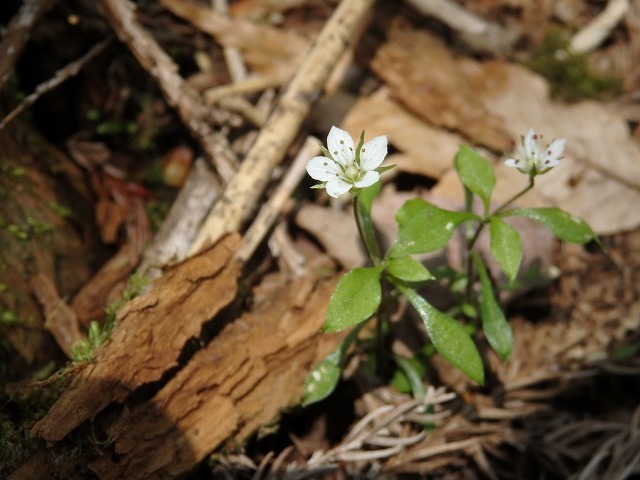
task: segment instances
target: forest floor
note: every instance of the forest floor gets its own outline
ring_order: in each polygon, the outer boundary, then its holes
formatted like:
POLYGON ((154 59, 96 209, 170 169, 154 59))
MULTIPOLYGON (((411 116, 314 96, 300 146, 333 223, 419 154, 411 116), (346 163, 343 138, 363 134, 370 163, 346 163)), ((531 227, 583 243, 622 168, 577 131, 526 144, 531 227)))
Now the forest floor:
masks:
MULTIPOLYGON (((280 478, 613 479, 640 478, 640 207, 640 3, 633 1, 404 0, 138 0, 4 0, 0 6, 0 454, 0 477, 16 479, 85 478, 280 478), (519 279, 509 284, 491 255, 490 239, 480 236, 476 250, 486 260, 513 335, 513 353, 505 363, 494 354, 472 314, 458 314, 478 345, 487 375, 479 386, 434 351, 422 323, 401 300, 381 309, 386 331, 364 328, 343 360, 341 380, 332 395, 305 408, 300 405, 308 375, 318 363, 341 344, 347 332, 320 333, 331 294, 346 271, 367 264, 347 194, 335 200, 314 186, 304 169, 334 125, 366 140, 386 134, 389 146, 381 188, 371 213, 381 245, 390 247, 397 235, 396 210, 415 196, 451 211, 464 209, 465 196, 452 163, 460 145, 469 145, 489 160, 497 177, 491 207, 500 205, 526 186, 527 177, 503 163, 530 127, 550 141, 562 137, 567 146, 559 166, 541 176, 515 206, 557 207, 585 220, 602 240, 581 245, 559 242, 544 226, 520 217, 513 225, 521 235, 524 253, 519 279)), ((420 289, 425 298, 444 311, 460 306, 454 279, 464 270, 463 241, 455 236, 447 247, 418 258, 434 272, 449 272, 420 289)))

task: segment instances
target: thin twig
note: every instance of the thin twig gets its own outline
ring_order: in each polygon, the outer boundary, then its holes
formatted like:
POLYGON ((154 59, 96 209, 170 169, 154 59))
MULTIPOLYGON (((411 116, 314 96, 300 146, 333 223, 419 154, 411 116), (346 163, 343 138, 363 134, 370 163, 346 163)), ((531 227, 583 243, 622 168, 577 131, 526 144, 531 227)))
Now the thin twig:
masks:
POLYGON ((226 233, 239 230, 242 224, 252 212, 270 179, 270 172, 282 159, 288 147, 297 134, 301 124, 309 113, 312 104, 320 94, 322 86, 326 81, 353 34, 364 18, 374 0, 343 0, 327 23, 293 79, 240 167, 238 173, 229 183, 222 197, 213 208, 194 243, 190 253, 194 253, 210 242, 214 242, 226 233))
POLYGON ((2 89, 13 70, 14 65, 19 58, 29 38, 29 34, 35 24, 49 8, 53 4, 53 0, 25 0, 17 13, 12 19, 6 29, 3 40, 0 44, 0 79, 0 90, 2 89))
MULTIPOLYGON (((233 83, 237 83, 246 79, 247 75, 247 70, 240 51, 236 46, 223 46, 223 52, 230 76, 233 83)), ((227 0, 211 0, 212 5, 216 11, 228 16, 229 10, 227 0)))
POLYGON ((305 173, 305 167, 308 160, 314 156, 320 154, 319 141, 312 137, 308 137, 299 152, 294 159, 290 167, 282 181, 261 209, 245 235, 238 251, 234 257, 241 262, 246 262, 251 256, 266 234, 273 225, 288 198, 290 198, 292 191, 297 187, 305 173))
POLYGON ((227 140, 209 126, 207 119, 212 112, 205 108, 199 95, 187 86, 178 72, 178 67, 168 54, 161 48, 153 37, 137 21, 135 17, 135 5, 129 0, 102 0, 104 12, 119 39, 126 44, 139 62, 158 84, 170 106, 175 108, 183 122, 190 130, 215 166, 219 175, 223 180, 227 181, 233 176, 237 162, 233 154, 228 147, 227 140))
POLYGON ((423 15, 434 17, 457 32, 461 39, 471 48, 477 51, 482 51, 494 53, 508 51, 519 37, 519 32, 512 30, 508 30, 496 23, 491 23, 466 10, 461 6, 451 0, 405 0, 423 15))
POLYGON ((26 97, 8 114, 0 122, 0 131, 4 128, 21 113, 36 102, 41 96, 57 87, 70 78, 78 74, 85 64, 98 55, 107 47, 112 39, 107 39, 95 45, 86 53, 78 59, 68 64, 56 72, 53 77, 37 86, 34 92, 26 97))
POLYGON ((625 16, 630 6, 629 0, 610 0, 603 12, 585 27, 572 37, 569 47, 570 51, 577 53, 587 53, 591 51, 601 44, 625 16))

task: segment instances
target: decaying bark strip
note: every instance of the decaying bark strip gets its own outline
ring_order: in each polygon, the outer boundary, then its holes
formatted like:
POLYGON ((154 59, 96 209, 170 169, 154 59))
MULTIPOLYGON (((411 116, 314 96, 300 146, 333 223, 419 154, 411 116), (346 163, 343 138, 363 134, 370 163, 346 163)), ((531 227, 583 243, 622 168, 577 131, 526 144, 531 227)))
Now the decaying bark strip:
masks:
POLYGON ((252 310, 228 325, 203 349, 196 353, 186 366, 160 390, 152 400, 132 410, 112 424, 110 435, 114 440, 115 458, 105 454, 90 466, 101 479, 119 479, 174 478, 192 467, 227 441, 238 442, 245 439, 262 425, 276 417, 283 407, 297 403, 301 398, 305 379, 312 367, 338 344, 342 336, 320 334, 327 302, 336 283, 336 277, 319 283, 308 277, 293 283, 281 284, 265 292, 252 310))
MULTIPOLYGON (((199 333, 201 325, 235 297, 239 263, 231 258, 239 238, 226 236, 219 244, 174 267, 158 281, 150 293, 127 304, 119 314, 119 322, 111 341, 98 352, 95 363, 76 377, 44 419, 34 426, 32 433, 44 438, 50 445, 62 440, 83 421, 91 420, 105 430, 110 440, 89 466, 102 479, 174 478, 190 469, 224 444, 243 441, 262 425, 274 419, 282 408, 298 403, 302 395, 304 382, 311 368, 336 347, 343 335, 325 335, 320 332, 328 300, 338 280, 338 275, 321 281, 312 276, 287 283, 267 277, 255 291, 253 309, 227 325, 148 401, 122 410, 116 416, 99 414, 110 402, 123 402, 132 391, 146 383, 159 380, 165 371, 173 367, 185 341, 199 333)), ((13 478, 22 478, 43 462, 41 450, 16 472, 13 478)), ((60 471, 57 465, 33 478, 45 478, 49 475, 66 475, 75 468, 72 462, 60 471)))
POLYGON ((166 371, 175 366, 186 341, 199 335, 203 323, 212 318, 235 298, 237 290, 236 280, 241 267, 231 258, 240 240, 236 235, 227 237, 214 247, 173 267, 157 281, 149 293, 135 299, 126 305, 118 312, 117 325, 110 340, 97 350, 94 363, 73 379, 69 386, 43 419, 33 427, 32 433, 50 442, 58 442, 84 421, 92 418, 112 402, 123 402, 131 392, 142 385, 159 380, 166 371))

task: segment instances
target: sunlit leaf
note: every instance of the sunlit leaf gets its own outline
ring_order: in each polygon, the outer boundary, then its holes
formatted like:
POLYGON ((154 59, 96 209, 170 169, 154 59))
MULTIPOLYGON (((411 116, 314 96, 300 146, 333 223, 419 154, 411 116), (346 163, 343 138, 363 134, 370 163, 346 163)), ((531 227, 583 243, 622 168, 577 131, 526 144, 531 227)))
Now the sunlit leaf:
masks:
POLYGON ((490 248, 493 255, 502 269, 510 280, 513 281, 517 275, 519 270, 522 258, 522 243, 519 233, 510 225, 496 217, 491 217, 489 225, 490 235, 490 248))
POLYGON ((423 320, 431 341, 438 352, 447 360, 476 382, 484 384, 484 371, 481 358, 473 341, 462 325, 452 318, 441 312, 431 305, 413 289, 397 283, 396 285, 407 298, 423 320))
POLYGON ((435 278, 422 263, 407 255, 397 258, 392 258, 387 260, 386 263, 387 270, 394 276, 399 279, 410 282, 419 282, 433 279, 435 278))
POLYGON ((396 258, 406 255, 430 252, 444 247, 451 237, 456 227, 461 223, 468 220, 479 220, 478 216, 472 213, 451 211, 442 209, 420 199, 414 199, 407 202, 401 207, 396 216, 399 227, 398 238, 389 253, 389 257, 396 258))
POLYGON ((381 300, 380 274, 382 270, 381 266, 366 268, 357 268, 347 273, 340 281, 330 299, 323 328, 323 332, 336 332, 357 324, 372 316, 376 312, 381 300))
POLYGON ((455 157, 454 162, 454 166, 462 182, 470 191, 479 196, 483 202, 486 214, 489 210, 490 198, 496 182, 494 173, 490 163, 475 151, 467 146, 462 145, 455 157))
POLYGON ((510 210, 500 213, 498 217, 515 216, 519 216, 529 218, 539 222, 545 226, 558 238, 565 241, 583 244, 595 239, 599 244, 599 239, 588 224, 583 220, 557 208, 550 207, 548 208, 523 208, 510 210))
POLYGON ((506 361, 511 355, 513 348, 513 336, 511 327, 505 318, 504 314, 496 300, 488 274, 482 261, 477 255, 473 255, 473 260, 477 268, 479 274, 481 286, 481 314, 484 334, 490 345, 503 361, 506 361))

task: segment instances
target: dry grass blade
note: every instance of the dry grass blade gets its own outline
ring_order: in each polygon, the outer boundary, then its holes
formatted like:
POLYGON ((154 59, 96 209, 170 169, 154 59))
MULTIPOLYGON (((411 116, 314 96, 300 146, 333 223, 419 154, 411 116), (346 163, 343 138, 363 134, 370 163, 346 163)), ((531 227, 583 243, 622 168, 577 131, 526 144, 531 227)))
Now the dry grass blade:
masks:
POLYGON ((371 411, 354 425, 341 444, 323 453, 316 450, 305 466, 312 469, 323 465, 330 465, 337 461, 348 462, 371 462, 392 457, 423 440, 426 432, 420 428, 416 434, 406 435, 407 430, 402 430, 404 436, 391 435, 392 430, 400 431, 399 427, 401 423, 407 423, 411 413, 421 413, 426 407, 440 404, 450 401, 455 397, 455 393, 448 393, 442 388, 437 389, 429 387, 424 398, 407 401, 399 405, 383 405, 371 411), (385 448, 362 449, 365 445, 385 448))

